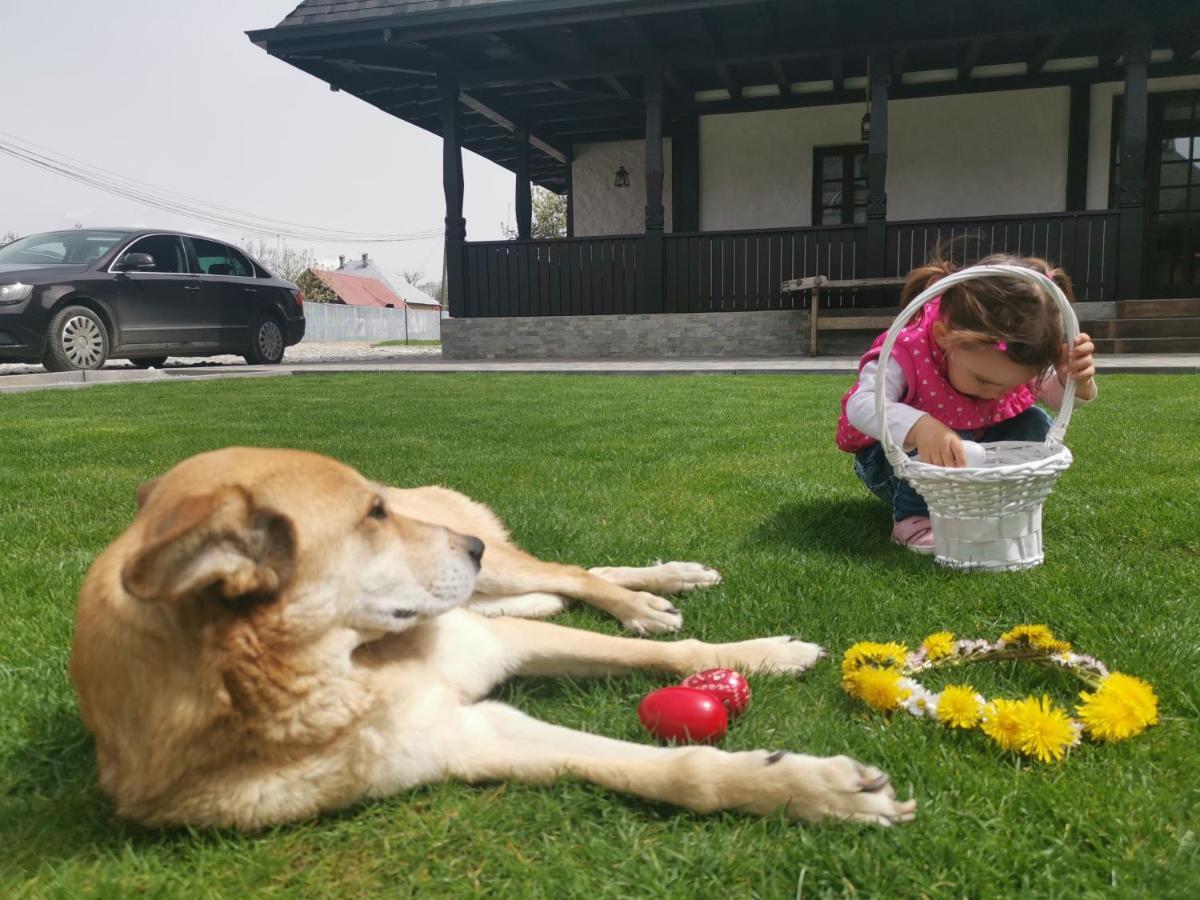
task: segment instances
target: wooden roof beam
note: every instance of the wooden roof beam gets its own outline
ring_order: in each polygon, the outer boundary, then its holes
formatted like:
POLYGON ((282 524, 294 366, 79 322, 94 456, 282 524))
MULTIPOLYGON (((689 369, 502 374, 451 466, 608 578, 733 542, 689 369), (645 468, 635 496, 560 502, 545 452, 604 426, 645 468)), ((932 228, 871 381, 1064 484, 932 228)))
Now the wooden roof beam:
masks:
POLYGON ((791 92, 791 80, 786 73, 783 62, 777 59, 774 59, 769 63, 777 83, 781 96, 788 96, 791 92))
POLYGON ((602 80, 613 90, 615 94, 623 99, 629 99, 633 96, 621 82, 616 76, 605 75, 602 80))
POLYGON ((1042 40, 1027 64, 1027 74, 1039 74, 1058 49, 1066 35, 1060 33, 1050 35, 1042 40))
POLYGON ((515 115, 508 111, 498 109, 494 101, 485 102, 477 97, 465 91, 460 91, 459 98, 463 105, 490 120, 510 132, 521 130, 529 134, 529 144, 564 165, 571 157, 571 153, 538 136, 525 124, 520 122, 515 115))
POLYGON ((844 61, 844 55, 840 52, 836 52, 831 55, 830 60, 831 79, 833 84, 833 90, 839 92, 845 90, 844 61))
MULTIPOLYGON (((712 22, 704 12, 699 10, 690 11, 689 17, 696 26, 701 36, 704 54, 715 59, 720 57, 719 40, 712 22)), ((734 75, 729 65, 725 61, 714 62, 713 67, 716 71, 724 87, 733 99, 740 99, 742 95, 742 86, 734 75)))
POLYGON ((988 41, 980 35, 970 40, 963 57, 958 66, 958 80, 966 80, 970 78, 971 71, 975 68, 988 41))

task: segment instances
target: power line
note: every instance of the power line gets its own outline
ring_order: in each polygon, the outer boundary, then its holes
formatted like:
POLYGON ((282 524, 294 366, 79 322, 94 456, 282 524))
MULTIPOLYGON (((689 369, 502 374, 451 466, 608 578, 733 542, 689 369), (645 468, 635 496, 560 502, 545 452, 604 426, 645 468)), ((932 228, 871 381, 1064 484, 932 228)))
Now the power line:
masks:
POLYGON ((150 185, 47 149, 0 131, 0 152, 29 164, 101 191, 154 208, 228 228, 237 228, 261 234, 280 236, 317 243, 398 243, 439 237, 444 233, 441 228, 405 233, 367 233, 317 227, 294 222, 255 215, 150 185))

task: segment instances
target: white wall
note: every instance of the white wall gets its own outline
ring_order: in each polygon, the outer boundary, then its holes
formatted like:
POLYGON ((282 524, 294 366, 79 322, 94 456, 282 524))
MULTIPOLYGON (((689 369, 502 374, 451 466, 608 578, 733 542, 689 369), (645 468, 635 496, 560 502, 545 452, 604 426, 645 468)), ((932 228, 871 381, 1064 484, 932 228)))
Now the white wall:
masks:
MULTIPOLYGON (((1109 170, 1112 147, 1112 109, 1114 96, 1124 93, 1124 82, 1112 82, 1093 85, 1091 89, 1091 104, 1087 188, 1087 209, 1108 209, 1109 199, 1109 170)), ((1157 92, 1200 88, 1200 76, 1178 76, 1176 77, 1149 79, 1149 92, 1157 92)))
MULTIPOLYGON (((1069 88, 1058 88, 900 100, 889 103, 888 216, 893 219, 1012 214, 1062 211, 1065 201, 1069 88)), ((857 104, 701 117, 701 224, 705 230, 811 225, 813 147, 859 142, 864 104, 857 104)))
MULTIPOLYGON (((645 158, 644 141, 631 141, 575 145, 572 169, 574 200, 575 236, 639 234, 644 232, 645 216, 645 158), (624 188, 616 188, 614 183, 616 170, 623 164, 629 173, 630 185, 624 188)), ((666 230, 672 230, 672 167, 671 139, 664 138, 664 172, 663 201, 666 213, 666 230)))

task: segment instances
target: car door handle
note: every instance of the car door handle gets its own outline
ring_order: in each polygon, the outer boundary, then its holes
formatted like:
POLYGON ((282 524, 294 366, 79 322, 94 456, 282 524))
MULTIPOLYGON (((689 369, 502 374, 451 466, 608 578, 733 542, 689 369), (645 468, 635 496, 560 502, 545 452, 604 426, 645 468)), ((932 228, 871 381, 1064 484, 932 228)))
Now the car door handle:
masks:
POLYGON ((257 288, 248 286, 244 286, 243 289, 246 292, 257 292, 257 288))
POLYGON ((194 291, 198 291, 202 288, 198 285, 185 285, 184 288, 185 290, 194 291))

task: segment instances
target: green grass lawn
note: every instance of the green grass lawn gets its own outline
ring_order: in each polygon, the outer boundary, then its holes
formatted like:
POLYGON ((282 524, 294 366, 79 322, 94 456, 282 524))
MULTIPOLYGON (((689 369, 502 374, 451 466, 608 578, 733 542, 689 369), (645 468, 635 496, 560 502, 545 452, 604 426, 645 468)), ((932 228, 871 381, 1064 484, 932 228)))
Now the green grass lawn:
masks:
MULTIPOLYGON (((1196 896, 1200 889, 1200 732, 1197 728, 1200 611, 1200 377, 1113 376, 1102 379, 1100 401, 1077 412, 1067 437, 1076 459, 1045 506, 1046 565, 1023 573, 984 575, 951 574, 888 543, 889 512, 865 493, 831 439, 843 377, 593 377, 462 375, 340 375, 108 387, 0 397, 0 895, 5 896, 423 896, 585 897, 1002 896, 1196 896), (730 814, 702 818, 570 781, 553 787, 439 785, 266 834, 150 832, 115 821, 95 786, 92 755, 66 676, 76 590, 91 559, 131 520, 136 485, 195 452, 233 444, 298 447, 331 454, 377 479, 407 486, 440 481, 498 509, 524 547, 547 558, 590 564, 647 564, 657 558, 695 559, 717 566, 726 578, 717 589, 682 599, 686 636, 718 640, 791 632, 840 652, 858 639, 918 641, 934 629, 992 637, 1013 623, 1042 622, 1117 669, 1149 679, 1160 693, 1162 725, 1123 745, 1085 744, 1059 765, 1019 761, 977 734, 958 734, 899 715, 889 721, 841 693, 834 659, 798 679, 755 677, 753 706, 722 742, 729 749, 764 747, 852 755, 888 770, 902 796, 920 799, 917 822, 888 830, 852 825, 803 826, 730 814)), ((645 741, 634 712, 639 698, 663 681, 643 676, 601 681, 537 680, 511 684, 498 696, 548 721, 645 741)), ((1070 703, 1078 686, 1060 673, 1006 667, 970 673, 984 694, 1050 693, 1070 703)), ((586 607, 559 618, 579 627, 617 634, 617 623, 586 607)))

